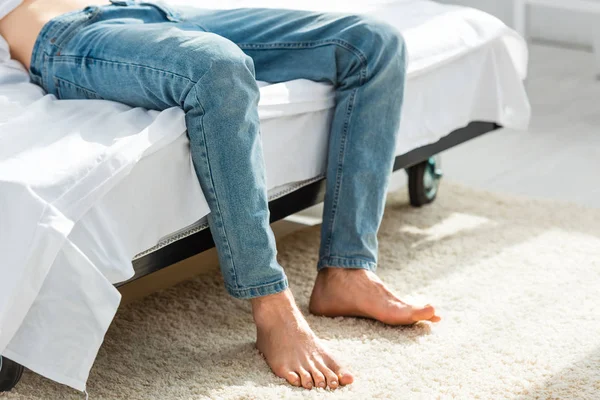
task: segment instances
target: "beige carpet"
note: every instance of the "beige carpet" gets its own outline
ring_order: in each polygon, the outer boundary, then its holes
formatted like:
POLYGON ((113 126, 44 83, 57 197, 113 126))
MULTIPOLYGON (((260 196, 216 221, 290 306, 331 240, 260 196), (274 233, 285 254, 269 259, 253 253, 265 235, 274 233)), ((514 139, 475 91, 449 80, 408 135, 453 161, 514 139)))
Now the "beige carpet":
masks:
MULTIPOLYGON (((254 334, 248 303, 231 299, 226 295, 217 274, 201 277, 127 306, 119 312, 91 374, 88 388, 91 399, 363 399, 501 399, 600 399, 600 211, 565 204, 508 198, 444 184, 436 204, 422 209, 410 209, 403 191, 390 197, 380 236, 381 245, 380 276, 400 293, 413 298, 428 299, 438 305, 445 321, 434 326, 424 324, 408 328, 392 328, 367 320, 307 317, 315 330, 355 373, 356 383, 337 392, 307 391, 290 387, 272 375, 253 346, 254 334)), ((318 226, 292 234, 280 242, 280 258, 291 279, 292 289, 305 311, 315 270, 318 241, 318 226)), ((16 390, 2 399, 82 399, 81 394, 27 372, 16 390)))

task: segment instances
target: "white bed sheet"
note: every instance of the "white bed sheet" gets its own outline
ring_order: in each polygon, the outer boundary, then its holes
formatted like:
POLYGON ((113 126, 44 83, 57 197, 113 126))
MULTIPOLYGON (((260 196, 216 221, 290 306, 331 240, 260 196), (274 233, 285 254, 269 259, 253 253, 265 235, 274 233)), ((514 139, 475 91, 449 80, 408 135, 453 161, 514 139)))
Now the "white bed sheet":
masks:
MULTIPOLYGON (((82 217, 77 219, 62 249, 58 254, 24 320, 4 350, 3 354, 52 379, 82 390, 106 328, 116 308, 115 295, 103 282, 117 283, 132 276, 131 258, 206 215, 209 211, 192 169, 185 135, 178 130, 177 135, 157 135, 171 138, 169 143, 154 142, 142 160, 127 160, 133 167, 128 176, 113 180, 108 191, 97 198, 82 217), (73 305, 82 303, 91 311, 86 314, 73 305)), ((355 3, 341 2, 292 1, 282 5, 280 0, 233 0, 221 2, 220 7, 266 6, 369 13, 396 26, 405 36, 410 58, 407 89, 397 153, 401 154, 412 149, 432 142, 473 120, 495 121, 507 127, 524 128, 528 123, 530 112, 522 81, 526 73, 527 53, 524 42, 497 19, 479 11, 453 6, 445 6, 426 0, 363 0, 355 3)), ((274 196, 283 185, 317 177, 324 171, 328 127, 333 103, 331 87, 303 80, 262 87, 260 109, 269 187, 274 196)), ((7 58, 6 44, 0 39, 0 124, 30 117, 32 110, 61 110, 62 116, 72 114, 71 121, 82 121, 90 112, 131 118, 128 127, 139 129, 142 120, 153 133, 162 126, 180 127, 184 117, 180 110, 173 109, 160 113, 133 109, 129 115, 127 107, 109 102, 88 103, 84 107, 77 101, 56 103, 55 99, 27 82, 27 73, 14 62, 2 61, 7 58)), ((172 0, 171 3, 215 6, 211 0, 172 0)), ((52 114, 34 116, 52 123, 52 114)))

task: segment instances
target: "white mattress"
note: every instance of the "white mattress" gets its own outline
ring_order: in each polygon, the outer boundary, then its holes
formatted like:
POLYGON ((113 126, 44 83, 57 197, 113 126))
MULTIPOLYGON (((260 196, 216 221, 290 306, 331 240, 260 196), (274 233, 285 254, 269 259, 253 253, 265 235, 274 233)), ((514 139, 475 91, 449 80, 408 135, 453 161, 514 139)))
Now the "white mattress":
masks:
MULTIPOLYGON (((283 4, 289 8, 368 13, 392 24, 402 32, 406 41, 410 60, 397 154, 403 154, 415 148, 438 141, 441 137, 475 120, 493 121, 508 127, 523 128, 528 124, 530 109, 523 85, 527 63, 527 49, 521 38, 494 17, 473 9, 444 5, 425 0, 363 0, 356 4, 345 2, 294 1, 283 4)), ((182 135, 174 142, 140 161, 129 175, 115 187, 78 222, 68 238, 115 284, 132 277, 133 269, 123 269, 134 257, 151 252, 204 226, 198 222, 210 212, 193 171, 186 137, 182 135)), ((262 84, 259 109, 270 197, 276 197, 324 175, 328 132, 334 99, 332 88, 325 84, 298 80, 274 85, 262 84)), ((247 7, 282 7, 281 0, 231 0, 221 2, 220 8, 247 7)), ((171 0, 170 3, 182 3, 215 8, 212 0, 171 0)), ((183 113, 173 113, 173 118, 184 118, 183 113)))

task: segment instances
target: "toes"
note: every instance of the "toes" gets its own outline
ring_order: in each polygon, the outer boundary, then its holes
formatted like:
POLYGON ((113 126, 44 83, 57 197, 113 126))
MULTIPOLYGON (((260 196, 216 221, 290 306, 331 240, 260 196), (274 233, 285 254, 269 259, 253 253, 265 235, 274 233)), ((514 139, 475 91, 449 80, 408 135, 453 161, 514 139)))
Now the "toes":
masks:
POLYGON ((339 381, 339 384, 343 386, 353 383, 354 379, 353 375, 349 372, 345 370, 341 370, 337 373, 339 381))
POLYGON ((433 314, 429 319, 429 321, 434 322, 438 322, 442 319, 441 318, 440 316, 436 314, 436 310, 435 309, 431 304, 428 304, 424 307, 426 308, 430 308, 433 314))
POLYGON ((337 389, 339 385, 339 379, 337 375, 330 368, 323 364, 319 364, 318 367, 319 369, 325 377, 327 386, 331 389, 337 389))
POLYGON ((284 366, 278 366, 280 367, 272 368, 272 369, 275 374, 279 377, 284 379, 290 384, 294 386, 300 386, 301 384, 301 380, 299 375, 295 372, 288 368, 284 366))
POLYGON ((435 315, 429 319, 429 321, 434 322, 439 322, 441 319, 441 317, 437 315, 435 315))
POLYGON ((337 386, 342 386, 352 384, 354 379, 352 374, 344 368, 339 365, 335 360, 328 356, 325 359, 326 363, 333 372, 337 378, 337 386))
POLYGON ((414 322, 427 320, 431 320, 431 318, 435 317, 435 308, 428 304, 423 307, 413 307, 413 309, 412 318, 414 322))
POLYGON ((315 387, 321 388, 325 388, 327 385, 326 379, 324 375, 317 366, 313 365, 311 369, 310 370, 313 380, 315 387))
POLYGON ((298 375, 300 376, 302 387, 303 387, 310 390, 313 386, 313 380, 311 375, 307 370, 303 368, 299 368, 298 371, 298 375))
POLYGON ((292 385, 297 387, 301 385, 301 381, 300 377, 297 373, 290 371, 285 375, 285 379, 292 385))

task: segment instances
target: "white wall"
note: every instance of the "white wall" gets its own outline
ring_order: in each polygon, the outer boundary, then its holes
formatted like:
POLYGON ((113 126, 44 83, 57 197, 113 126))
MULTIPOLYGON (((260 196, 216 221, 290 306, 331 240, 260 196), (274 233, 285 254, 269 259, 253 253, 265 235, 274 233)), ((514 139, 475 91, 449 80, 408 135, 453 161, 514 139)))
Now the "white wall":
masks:
MULTIPOLYGON (((593 24, 600 25, 600 16, 595 16, 577 12, 568 12, 542 7, 532 6, 529 15, 529 31, 531 37, 578 45, 591 46, 592 42, 592 28, 593 24)), ((512 26, 512 14, 513 0, 436 0, 443 3, 459 4, 481 9, 498 17, 508 24, 512 26)), ((600 0, 593 0, 595 1, 600 3, 600 0)))

